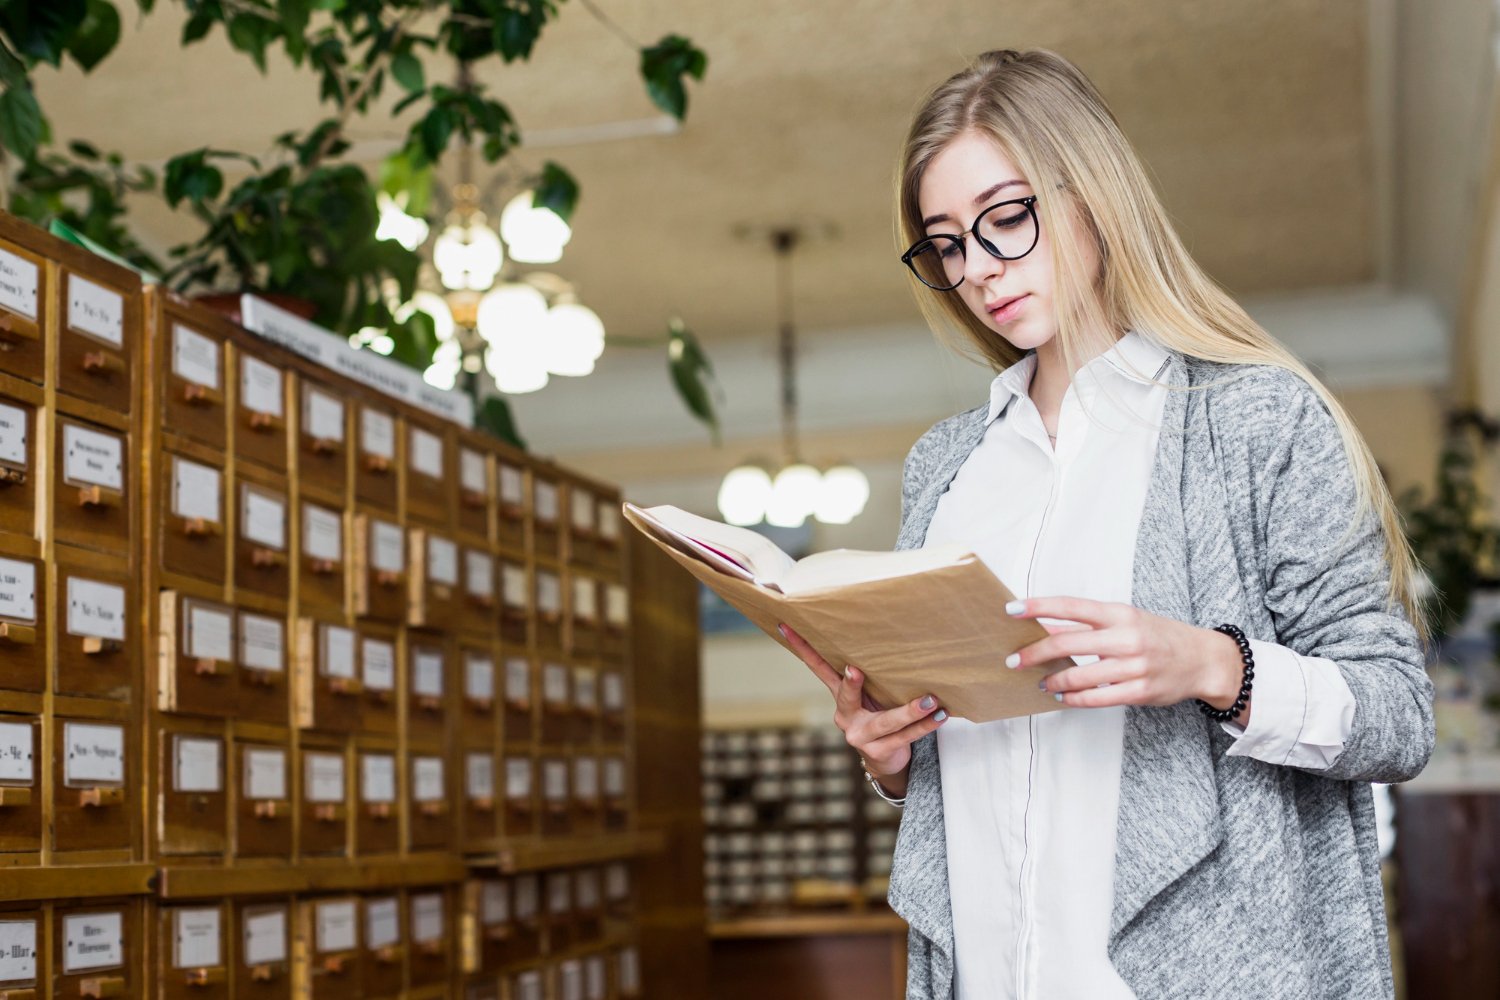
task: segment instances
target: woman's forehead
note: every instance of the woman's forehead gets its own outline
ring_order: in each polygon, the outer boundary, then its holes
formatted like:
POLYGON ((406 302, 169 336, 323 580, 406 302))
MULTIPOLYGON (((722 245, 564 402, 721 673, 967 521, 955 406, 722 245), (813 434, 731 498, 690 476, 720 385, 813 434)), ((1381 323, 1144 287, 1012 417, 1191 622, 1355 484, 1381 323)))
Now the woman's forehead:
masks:
POLYGON ((1019 197, 1031 192, 1028 182, 999 144, 987 137, 968 132, 957 137, 934 156, 925 169, 919 186, 918 199, 922 217, 958 212, 965 220, 981 208, 986 197, 1019 197))

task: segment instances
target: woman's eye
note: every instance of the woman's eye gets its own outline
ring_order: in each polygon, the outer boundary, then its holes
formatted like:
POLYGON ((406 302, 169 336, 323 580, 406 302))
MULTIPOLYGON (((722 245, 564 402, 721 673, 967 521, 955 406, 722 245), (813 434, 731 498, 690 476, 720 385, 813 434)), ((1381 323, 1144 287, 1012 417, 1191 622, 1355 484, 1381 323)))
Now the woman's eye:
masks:
POLYGON ((1014 215, 997 220, 996 225, 1000 228, 1014 228, 1020 225, 1028 219, 1029 213, 1023 211, 1014 215))
POLYGON ((944 241, 939 248, 939 254, 944 259, 949 259, 960 254, 960 244, 952 241, 944 241))

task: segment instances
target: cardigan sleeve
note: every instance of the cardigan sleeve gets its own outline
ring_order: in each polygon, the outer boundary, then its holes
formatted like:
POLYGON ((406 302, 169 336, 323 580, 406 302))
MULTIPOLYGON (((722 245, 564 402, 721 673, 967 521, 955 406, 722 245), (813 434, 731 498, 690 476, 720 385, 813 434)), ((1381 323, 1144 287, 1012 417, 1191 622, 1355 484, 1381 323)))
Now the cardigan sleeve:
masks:
POLYGON ((1243 424, 1252 435, 1249 445, 1267 606, 1277 631, 1276 640, 1301 655, 1333 662, 1354 698, 1354 714, 1342 751, 1330 767, 1301 769, 1329 778, 1390 783, 1411 779, 1424 768, 1435 742, 1432 687, 1417 634, 1400 603, 1388 601, 1390 567, 1385 555, 1383 527, 1375 513, 1367 512, 1354 524, 1355 482, 1336 422, 1312 387, 1291 372, 1279 372, 1279 391, 1243 424))

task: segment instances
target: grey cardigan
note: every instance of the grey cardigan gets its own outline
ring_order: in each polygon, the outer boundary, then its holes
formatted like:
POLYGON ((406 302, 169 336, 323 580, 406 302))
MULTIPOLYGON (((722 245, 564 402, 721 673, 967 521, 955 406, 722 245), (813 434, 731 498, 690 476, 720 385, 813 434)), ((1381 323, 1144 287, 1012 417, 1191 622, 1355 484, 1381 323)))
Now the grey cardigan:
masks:
MULTIPOLYGON (((1165 708, 1130 706, 1126 714, 1109 957, 1140 998, 1368 998, 1394 995, 1370 782, 1400 782, 1422 771, 1434 743, 1432 690, 1415 630, 1403 612, 1386 608, 1388 569, 1378 522, 1368 516, 1350 536, 1354 485, 1336 424, 1312 388, 1295 374, 1269 366, 1219 366, 1172 352, 1163 380, 1171 384, 1134 556, 1132 604, 1157 615, 1208 627, 1234 621, 1250 635, 1335 661, 1357 702, 1351 737, 1331 769, 1316 771, 1224 754, 1234 740, 1188 702, 1165 708)), ((954 992, 954 942, 936 733, 913 744, 907 799, 891 874, 889 902, 909 924, 908 1000, 948 1000, 954 992)), ((905 462, 900 548, 920 547, 941 495, 986 430, 985 405, 938 423, 916 443, 905 462)))

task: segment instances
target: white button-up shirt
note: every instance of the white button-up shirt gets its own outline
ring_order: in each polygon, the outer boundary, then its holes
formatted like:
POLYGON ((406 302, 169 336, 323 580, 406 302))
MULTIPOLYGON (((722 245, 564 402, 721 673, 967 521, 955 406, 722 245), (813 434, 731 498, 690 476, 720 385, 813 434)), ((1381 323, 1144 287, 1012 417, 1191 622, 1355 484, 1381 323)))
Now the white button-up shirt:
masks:
MULTIPOLYGON (((1106 946, 1110 917, 1119 795, 1124 707, 1062 711, 983 724, 952 718, 938 731, 949 875, 954 920, 958 1000, 1107 1000, 1134 996, 1107 959, 1106 946)), ((988 428, 938 503, 925 544, 966 544, 1019 597, 1064 595, 1129 604, 1137 530, 1154 461, 1167 387, 1152 383, 1164 373, 1167 353, 1134 330, 1077 372, 1061 403, 1055 448, 1028 393, 1037 358, 1031 353, 993 379, 988 428)), ((1237 741, 1228 753, 1317 768, 1329 766, 1341 750, 1351 727, 1355 700, 1333 663, 1266 642, 1252 641, 1256 668, 1251 725, 1221 724, 1237 741)))

